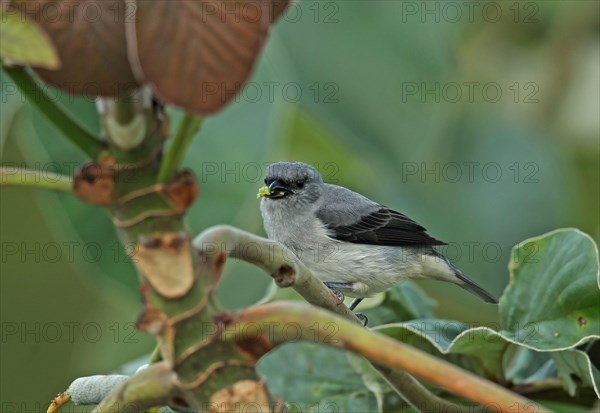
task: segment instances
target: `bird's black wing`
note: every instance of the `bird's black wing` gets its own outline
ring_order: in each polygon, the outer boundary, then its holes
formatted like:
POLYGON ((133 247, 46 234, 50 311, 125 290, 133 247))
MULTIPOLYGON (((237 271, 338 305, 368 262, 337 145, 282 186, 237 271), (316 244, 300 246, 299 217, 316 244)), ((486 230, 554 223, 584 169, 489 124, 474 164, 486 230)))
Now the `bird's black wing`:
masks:
POLYGON ((367 244, 393 246, 426 246, 445 245, 445 243, 432 237, 427 234, 425 228, 403 214, 381 206, 382 207, 361 217, 355 223, 344 225, 336 225, 324 221, 332 238, 348 242, 367 244))
POLYGON ((316 217, 326 226, 330 237, 343 241, 355 243, 392 246, 420 246, 425 247, 446 244, 428 235, 423 227, 403 214, 390 209, 346 188, 335 185, 325 184, 324 202, 316 212, 316 217))

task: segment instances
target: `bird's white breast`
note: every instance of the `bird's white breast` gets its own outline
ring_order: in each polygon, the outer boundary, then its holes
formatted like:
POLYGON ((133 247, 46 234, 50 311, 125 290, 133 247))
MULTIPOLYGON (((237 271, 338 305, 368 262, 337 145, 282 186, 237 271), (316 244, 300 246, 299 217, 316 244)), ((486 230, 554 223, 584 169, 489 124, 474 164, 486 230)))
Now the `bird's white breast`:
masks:
POLYGON ((338 282, 351 283, 360 282, 368 286, 365 296, 384 291, 407 278, 421 278, 423 271, 421 252, 417 249, 359 244, 340 241, 329 237, 327 228, 314 215, 313 211, 304 211, 300 213, 289 208, 282 208, 273 200, 263 200, 261 206, 265 229, 269 238, 281 243, 294 252, 298 259, 305 265, 320 279, 325 282, 338 282))

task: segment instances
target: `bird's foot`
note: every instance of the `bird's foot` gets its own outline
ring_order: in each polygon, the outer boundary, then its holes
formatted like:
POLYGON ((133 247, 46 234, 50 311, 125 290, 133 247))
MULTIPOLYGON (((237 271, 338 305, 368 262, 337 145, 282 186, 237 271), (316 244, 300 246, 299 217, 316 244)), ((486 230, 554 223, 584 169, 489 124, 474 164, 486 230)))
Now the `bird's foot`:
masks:
MULTIPOLYGON (((329 288, 339 301, 340 303, 344 303, 345 296, 340 289, 344 289, 354 291, 359 287, 365 286, 363 284, 358 282, 352 283, 328 282, 323 283, 329 288)), ((354 313, 359 320, 363 323, 363 326, 366 326, 368 322, 368 318, 365 314, 358 312, 359 313, 354 313)), ((360 297, 353 300, 348 307, 352 312, 360 302, 365 298, 360 297)))
POLYGON ((344 294, 340 289, 341 288, 347 288, 347 284, 345 283, 329 282, 324 282, 325 285, 329 288, 339 301, 341 303, 343 303, 345 299, 345 295, 344 294))
POLYGON ((345 298, 345 295, 340 290, 334 289, 330 289, 330 290, 335 296, 339 301, 340 304, 344 302, 345 298))
POLYGON ((367 317, 364 313, 358 312, 354 314, 356 315, 356 317, 362 322, 363 326, 365 326, 366 327, 368 323, 368 319, 367 317))

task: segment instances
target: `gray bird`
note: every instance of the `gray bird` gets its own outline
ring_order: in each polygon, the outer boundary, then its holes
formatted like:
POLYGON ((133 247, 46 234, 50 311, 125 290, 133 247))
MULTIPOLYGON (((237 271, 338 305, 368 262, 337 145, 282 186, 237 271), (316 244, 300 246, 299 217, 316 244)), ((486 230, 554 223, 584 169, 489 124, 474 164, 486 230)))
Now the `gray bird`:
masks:
POLYGON ((446 244, 430 236, 423 227, 403 214, 390 209, 344 187, 325 183, 320 175, 313 167, 300 162, 288 163, 272 163, 268 168, 265 180, 266 187, 261 188, 258 195, 262 198, 260 207, 267 236, 284 245, 295 253, 299 260, 330 288, 355 298, 350 306, 351 311, 364 298, 391 288, 406 279, 433 279, 451 282, 458 285, 489 303, 498 303, 493 296, 467 277, 433 247, 446 244))

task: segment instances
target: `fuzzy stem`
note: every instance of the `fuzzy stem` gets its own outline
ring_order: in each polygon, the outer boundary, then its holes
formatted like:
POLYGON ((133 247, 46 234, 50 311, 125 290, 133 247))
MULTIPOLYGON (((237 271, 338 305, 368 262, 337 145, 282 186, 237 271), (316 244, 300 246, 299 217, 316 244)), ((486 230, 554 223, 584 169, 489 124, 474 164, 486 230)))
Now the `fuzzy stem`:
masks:
POLYGON ((140 412, 144 409, 168 404, 168 402, 173 395, 176 383, 176 376, 169 365, 165 363, 158 363, 147 367, 131 377, 111 392, 93 411, 96 413, 135 413, 140 412))
MULTIPOLYGON (((544 413, 550 410, 485 379, 481 378, 454 365, 396 340, 359 326, 355 323, 334 315, 321 309, 294 302, 279 302, 249 308, 239 312, 223 337, 228 340, 249 339, 241 335, 257 323, 265 326, 262 331, 269 331, 267 338, 273 345, 285 342, 285 326, 292 324, 301 328, 304 340, 315 341, 314 327, 329 325, 334 319, 338 328, 334 337, 328 337, 327 331, 323 330, 323 344, 340 348, 362 355, 375 364, 402 370, 420 377, 453 393, 478 403, 493 411, 514 413, 514 411, 544 413), (276 326, 270 330, 266 326, 276 326)), ((424 411, 426 406, 416 405, 420 411, 424 411)), ((439 404, 434 411, 440 411, 439 404)))
POLYGON ((6 167, 0 167, 0 186, 18 186, 52 190, 59 192, 72 193, 72 179, 68 176, 51 172, 24 168, 6 167))
POLYGON ((103 143, 81 125, 54 100, 51 98, 24 67, 2 67, 7 74, 15 83, 27 98, 29 102, 39 110, 53 126, 61 132, 64 136, 93 160, 97 159, 104 148, 103 143))
POLYGON ((200 116, 196 116, 185 114, 179 124, 177 132, 168 148, 160 168, 158 178, 158 183, 164 183, 168 181, 180 164, 191 142, 203 123, 204 118, 200 116))

